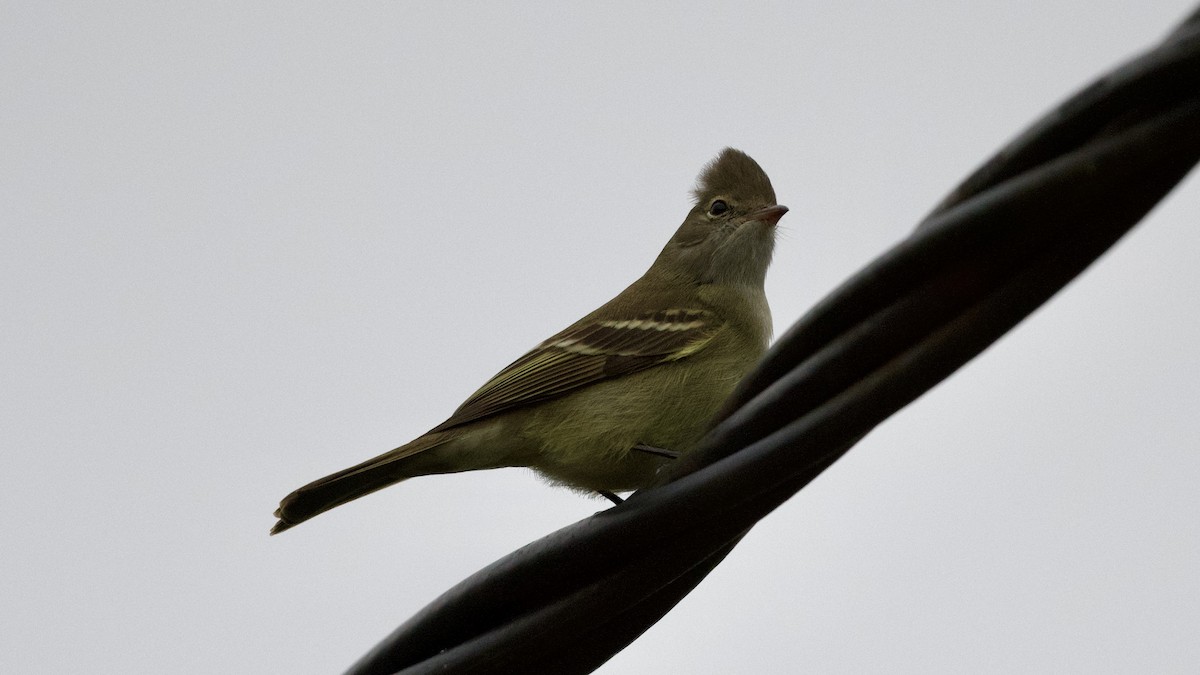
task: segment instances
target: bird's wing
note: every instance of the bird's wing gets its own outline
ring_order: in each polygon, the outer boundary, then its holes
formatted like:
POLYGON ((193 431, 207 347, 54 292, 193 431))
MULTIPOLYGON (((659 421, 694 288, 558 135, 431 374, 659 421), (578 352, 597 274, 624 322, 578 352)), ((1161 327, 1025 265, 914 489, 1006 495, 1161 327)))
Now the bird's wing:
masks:
POLYGON ((670 309, 622 318, 600 319, 574 326, 547 340, 505 368, 468 398, 451 417, 432 431, 442 431, 510 409, 556 397, 602 380, 623 376, 667 362, 682 359, 703 349, 725 323, 712 312, 700 309, 670 309))

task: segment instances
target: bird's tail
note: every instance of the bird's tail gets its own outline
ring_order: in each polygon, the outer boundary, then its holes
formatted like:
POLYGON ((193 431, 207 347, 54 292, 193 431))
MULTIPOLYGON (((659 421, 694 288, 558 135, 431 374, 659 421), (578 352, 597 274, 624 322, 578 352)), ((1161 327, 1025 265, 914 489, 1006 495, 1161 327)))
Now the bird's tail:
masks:
POLYGON ((273 514, 279 519, 270 531, 273 536, 326 511, 410 477, 424 473, 414 470, 411 462, 405 461, 417 454, 441 445, 454 438, 454 434, 435 433, 422 436, 407 444, 359 464, 309 483, 286 496, 273 514))

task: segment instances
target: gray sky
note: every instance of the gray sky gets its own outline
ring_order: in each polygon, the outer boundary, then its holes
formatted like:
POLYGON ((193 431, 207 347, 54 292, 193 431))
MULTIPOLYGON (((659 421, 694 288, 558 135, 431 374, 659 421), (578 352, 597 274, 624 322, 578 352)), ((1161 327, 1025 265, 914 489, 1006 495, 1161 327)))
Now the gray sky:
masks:
MULTIPOLYGON (((1166 33, 1193 4, 1183 0, 1041 0, 1034 2, 671 3, 566 9, 562 4, 379 3, 369 8, 289 3, 4 3, 0 17, 0 297, 6 319, 0 334, 0 534, 0 672, 338 672, 447 587, 516 547, 604 507, 516 469, 412 480, 268 539, 277 500, 299 485, 403 443, 439 422, 500 367, 623 288, 645 269, 685 214, 695 173, 726 144, 748 151, 769 173, 788 213, 768 283, 778 334, 835 285, 903 236, 956 181, 1058 100, 1166 33)), ((1194 672, 1200 665, 1200 322, 1197 318, 1200 188, 1194 175, 1095 267, 976 362, 874 432, 844 459, 760 525, 691 597, 600 671, 609 674, 657 672, 1194 672)))

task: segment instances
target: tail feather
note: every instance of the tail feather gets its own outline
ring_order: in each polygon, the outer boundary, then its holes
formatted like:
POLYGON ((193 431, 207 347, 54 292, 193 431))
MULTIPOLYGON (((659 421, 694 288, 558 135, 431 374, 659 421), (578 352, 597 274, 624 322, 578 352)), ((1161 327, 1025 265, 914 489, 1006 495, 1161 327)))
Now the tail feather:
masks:
POLYGON ((296 490, 284 498, 273 514, 279 519, 269 533, 275 535, 326 511, 416 475, 405 460, 418 453, 432 449, 452 439, 452 434, 430 434, 419 438, 405 445, 359 464, 314 481, 296 490))

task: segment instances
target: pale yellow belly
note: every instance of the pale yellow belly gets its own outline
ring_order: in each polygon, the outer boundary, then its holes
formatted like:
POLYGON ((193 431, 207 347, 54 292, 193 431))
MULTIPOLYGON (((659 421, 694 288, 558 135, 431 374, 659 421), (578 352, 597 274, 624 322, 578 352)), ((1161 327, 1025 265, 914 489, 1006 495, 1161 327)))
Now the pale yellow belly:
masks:
POLYGON ((639 443, 684 454, 693 449, 709 427, 713 416, 749 366, 741 364, 732 368, 729 363, 716 363, 706 368, 680 362, 661 365, 642 372, 591 386, 564 399, 539 406, 527 427, 526 441, 536 448, 536 459, 529 465, 552 482, 588 491, 620 491, 637 489, 650 485, 657 471, 672 460, 631 449, 639 443))

